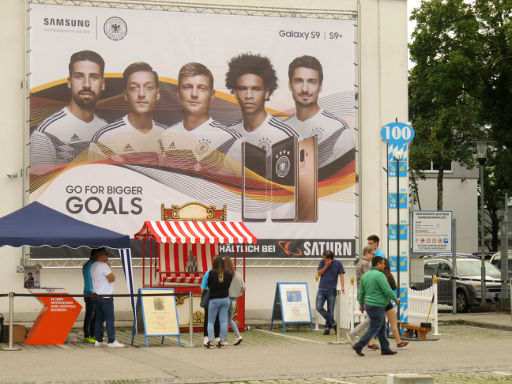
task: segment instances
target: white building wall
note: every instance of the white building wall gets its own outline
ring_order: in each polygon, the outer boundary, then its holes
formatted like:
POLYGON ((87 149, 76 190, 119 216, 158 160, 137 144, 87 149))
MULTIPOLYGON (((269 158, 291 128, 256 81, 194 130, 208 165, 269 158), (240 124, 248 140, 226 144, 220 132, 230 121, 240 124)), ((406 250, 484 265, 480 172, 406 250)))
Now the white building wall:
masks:
MULTIPOLYGON (((319 9, 331 9, 356 10, 359 14, 358 27, 359 99, 360 103, 358 171, 360 199, 358 225, 359 238, 365 239, 370 233, 380 234, 385 252, 386 236, 386 175, 382 168, 386 166, 386 144, 380 139, 380 129, 384 124, 396 120, 407 122, 407 29, 406 0, 372 0, 348 1, 326 0, 321 2, 312 0, 260 1, 252 0, 224 1, 214 2, 202 1, 208 3, 319 9)), ((23 169, 25 89, 19 87, 24 81, 25 69, 24 34, 25 2, 21 0, 10 0, 3 3, 0 18, 0 51, 4 54, 0 74, 3 91, 0 95, 0 141, 2 161, 0 161, 0 190, 2 194, 0 213, 1 217, 23 206, 24 187, 22 177, 10 178, 6 175, 23 169)), ((247 317, 270 318, 276 281, 308 281, 312 305, 316 294, 315 267, 297 268, 290 263, 287 267, 247 268, 247 317)), ((3 246, 0 250, 2 265, 0 272, 0 293, 11 291, 23 292, 23 275, 16 272, 16 266, 20 264, 21 250, 3 246)), ((41 276, 43 286, 65 288, 72 293, 80 293, 83 287, 80 269, 42 269, 41 276)), ((15 304, 17 319, 34 318, 40 307, 35 299, 18 298, 15 304)), ((115 269, 117 277, 116 293, 125 293, 126 289, 120 269, 115 269)), ((128 300, 117 299, 116 310, 129 313, 130 305, 128 300)), ((6 299, 0 299, 0 312, 7 313, 8 304, 6 299)), ((135 270, 136 286, 140 286, 140 272, 135 270)), ((364 241, 356 243, 358 250, 364 245, 364 241)), ((346 285, 352 272, 348 267, 346 285)), ((340 218, 340 220, 351 220, 354 218, 340 218)))
MULTIPOLYGON (((448 177, 444 179, 443 210, 449 211, 453 211, 453 216, 456 220, 456 248, 457 252, 461 252, 470 253, 478 251, 478 212, 477 179, 473 178, 465 179, 448 177)), ((427 180, 418 180, 419 195, 421 206, 421 210, 437 210, 437 183, 436 178, 428 178, 427 180)), ((413 209, 418 210, 419 206, 416 204, 413 209)))

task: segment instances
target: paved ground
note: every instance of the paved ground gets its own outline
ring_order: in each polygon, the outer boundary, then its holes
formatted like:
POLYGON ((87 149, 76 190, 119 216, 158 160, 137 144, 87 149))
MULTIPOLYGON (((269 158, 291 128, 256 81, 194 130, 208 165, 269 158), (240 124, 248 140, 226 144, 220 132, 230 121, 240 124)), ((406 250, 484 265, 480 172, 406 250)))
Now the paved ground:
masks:
MULTIPOLYGON (((51 384, 101 384, 192 383, 299 383, 386 383, 386 374, 413 372, 432 375, 437 383, 512 383, 512 331, 499 329, 490 322, 489 329, 462 324, 463 319, 449 319, 447 323, 441 326, 439 340, 413 341, 396 356, 382 356, 377 352, 366 351, 366 357, 358 357, 342 337, 343 344, 337 345, 335 335, 324 336, 319 332, 312 332, 304 328, 288 327, 285 335, 280 327, 272 331, 266 327, 259 329, 252 328, 244 334, 244 340, 241 345, 209 350, 202 348, 202 334, 195 334, 193 340, 195 347, 179 347, 176 338, 166 338, 162 345, 157 337, 150 338, 150 347, 145 349, 143 336, 137 336, 135 346, 121 349, 98 348, 82 342, 76 333, 76 342, 58 346, 28 346, 20 343, 21 351, 0 351, 0 383, 51 384)), ((131 337, 131 329, 118 329, 118 340, 129 344, 131 337)), ((509 316, 494 319, 494 325, 508 325, 509 316)), ((188 334, 183 334, 181 340, 184 345, 188 344, 188 334)))

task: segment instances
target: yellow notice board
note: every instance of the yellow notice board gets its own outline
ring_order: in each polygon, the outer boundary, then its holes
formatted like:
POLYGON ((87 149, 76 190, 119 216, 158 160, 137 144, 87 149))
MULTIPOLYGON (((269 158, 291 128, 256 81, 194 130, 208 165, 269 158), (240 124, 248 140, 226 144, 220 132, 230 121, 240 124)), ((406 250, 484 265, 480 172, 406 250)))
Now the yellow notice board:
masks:
MULTIPOLYGON (((169 295, 174 293, 174 289, 170 288, 163 289, 161 288, 140 288, 137 292, 143 296, 138 296, 137 305, 137 311, 142 310, 142 317, 144 325, 144 329, 146 345, 148 348, 148 337, 153 336, 162 336, 162 344, 165 336, 177 336, 179 345, 181 345, 180 340, 180 335, 178 315, 177 310, 175 296, 169 295), (162 294, 162 296, 154 296, 157 294, 162 294)), ((133 345, 133 337, 135 333, 136 325, 134 322, 132 341, 133 345)))

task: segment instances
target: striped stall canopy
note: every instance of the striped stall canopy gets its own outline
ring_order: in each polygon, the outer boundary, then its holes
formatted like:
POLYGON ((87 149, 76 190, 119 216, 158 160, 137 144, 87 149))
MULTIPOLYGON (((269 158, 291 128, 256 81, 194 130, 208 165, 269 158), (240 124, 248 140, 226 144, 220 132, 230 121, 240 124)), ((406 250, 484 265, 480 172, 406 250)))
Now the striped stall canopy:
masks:
POLYGON ((243 222, 218 222, 196 221, 146 221, 140 231, 134 235, 134 239, 153 239, 161 243, 167 243, 218 244, 232 243, 237 244, 253 244, 257 242, 256 238, 248 229, 243 222))

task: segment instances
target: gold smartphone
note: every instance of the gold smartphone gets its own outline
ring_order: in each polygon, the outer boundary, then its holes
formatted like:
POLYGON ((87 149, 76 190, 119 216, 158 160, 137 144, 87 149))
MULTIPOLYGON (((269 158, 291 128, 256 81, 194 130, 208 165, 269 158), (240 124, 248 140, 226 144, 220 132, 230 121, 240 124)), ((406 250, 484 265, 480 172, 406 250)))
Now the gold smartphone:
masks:
POLYGON ((299 157, 298 162, 298 222, 316 222, 318 219, 318 140, 317 136, 313 136, 298 142, 299 157))

